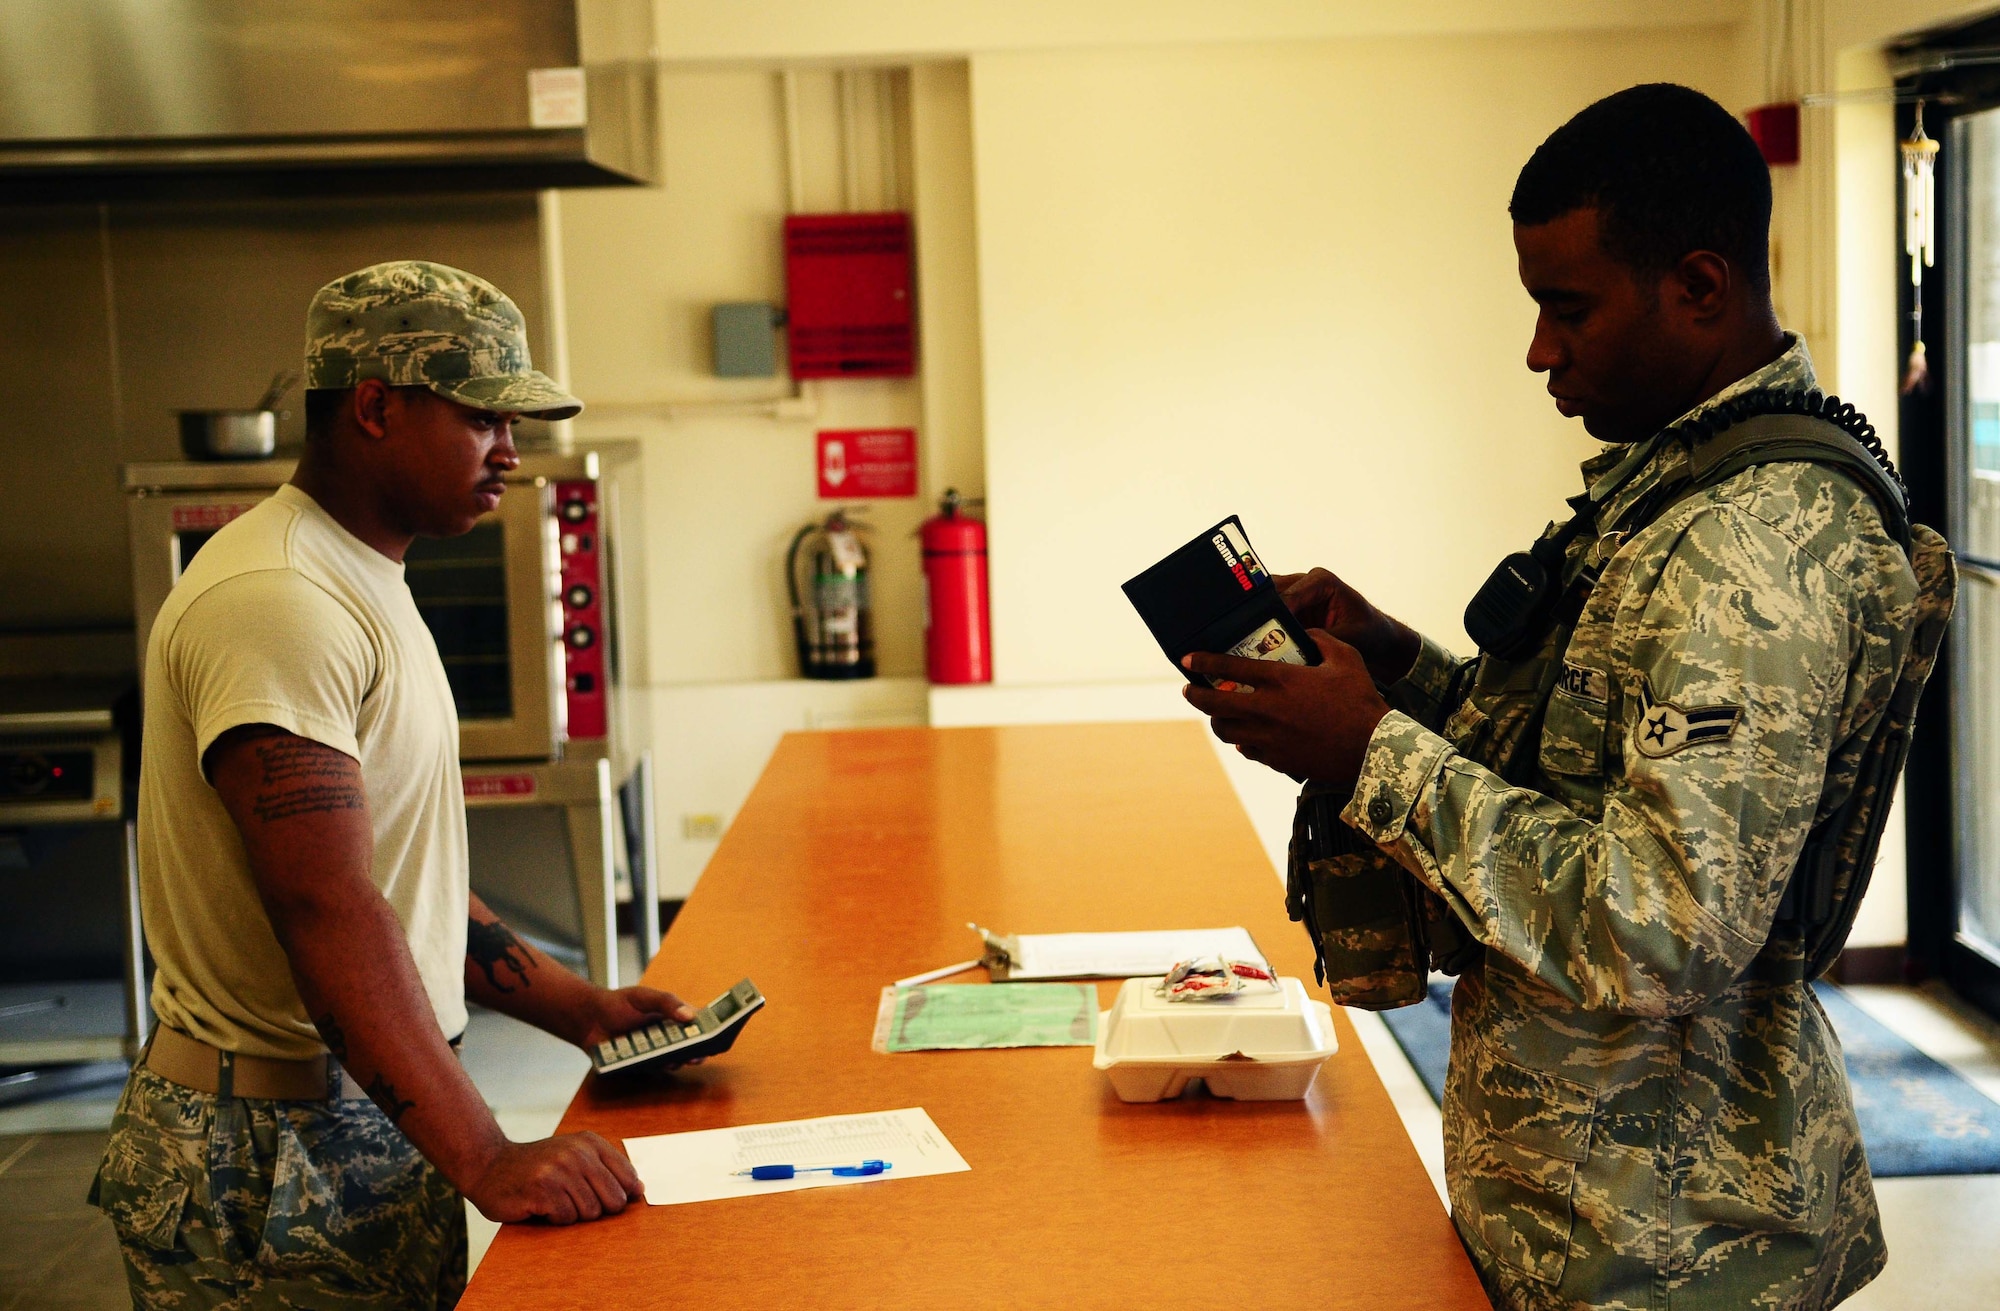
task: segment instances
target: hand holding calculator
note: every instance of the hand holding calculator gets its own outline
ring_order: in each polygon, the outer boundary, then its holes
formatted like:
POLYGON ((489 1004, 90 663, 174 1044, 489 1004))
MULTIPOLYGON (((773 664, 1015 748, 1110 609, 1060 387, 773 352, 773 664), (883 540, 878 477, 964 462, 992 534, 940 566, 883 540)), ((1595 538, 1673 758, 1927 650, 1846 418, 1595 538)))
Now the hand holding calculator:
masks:
POLYGON ((747 977, 703 1008, 686 1024, 663 1020, 601 1042, 588 1050, 594 1068, 600 1073, 620 1072, 642 1064, 671 1067, 728 1051, 749 1017, 764 1005, 765 998, 747 977))

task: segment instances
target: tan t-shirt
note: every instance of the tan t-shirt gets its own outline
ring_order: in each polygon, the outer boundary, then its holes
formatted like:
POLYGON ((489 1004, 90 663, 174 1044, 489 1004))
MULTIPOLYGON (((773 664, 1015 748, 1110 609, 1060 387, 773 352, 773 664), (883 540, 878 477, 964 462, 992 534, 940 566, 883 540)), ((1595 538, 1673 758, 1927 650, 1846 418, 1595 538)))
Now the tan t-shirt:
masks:
POLYGON ((259 901, 238 831, 202 772, 201 756, 223 731, 267 722, 358 759, 374 833, 373 879, 402 925, 440 1028, 453 1037, 466 1025, 463 981, 468 895, 467 851, 455 708, 440 658, 404 581, 403 568, 350 535, 306 494, 288 485, 220 531, 201 549, 169 596, 151 633, 146 659, 144 739, 139 809, 139 856, 145 931, 158 966, 151 997, 161 1021, 226 1050, 264 1056, 303 1058, 325 1050, 297 995, 287 961, 259 901))

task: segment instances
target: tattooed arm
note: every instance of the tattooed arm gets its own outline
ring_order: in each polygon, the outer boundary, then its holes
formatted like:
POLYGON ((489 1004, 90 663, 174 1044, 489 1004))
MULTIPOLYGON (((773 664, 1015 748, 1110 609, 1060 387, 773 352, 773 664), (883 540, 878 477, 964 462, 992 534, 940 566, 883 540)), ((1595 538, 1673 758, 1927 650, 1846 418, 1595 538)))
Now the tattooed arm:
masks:
POLYGON ((643 1189, 623 1153, 592 1133, 521 1144, 508 1141, 441 1034, 399 921, 372 880, 373 840, 360 766, 343 752, 269 725, 249 725, 222 733, 204 756, 204 769, 240 833, 262 904, 289 962, 297 990, 331 1051, 420 1151, 488 1217, 500 1220, 542 1218, 561 1223, 618 1212, 643 1189))
POLYGON ((533 945, 517 935, 474 894, 470 898, 465 980, 468 999, 520 1019, 584 1048, 666 1016, 681 1021, 693 1019, 694 1011, 673 994, 640 985, 612 991, 596 987, 553 961, 533 945))

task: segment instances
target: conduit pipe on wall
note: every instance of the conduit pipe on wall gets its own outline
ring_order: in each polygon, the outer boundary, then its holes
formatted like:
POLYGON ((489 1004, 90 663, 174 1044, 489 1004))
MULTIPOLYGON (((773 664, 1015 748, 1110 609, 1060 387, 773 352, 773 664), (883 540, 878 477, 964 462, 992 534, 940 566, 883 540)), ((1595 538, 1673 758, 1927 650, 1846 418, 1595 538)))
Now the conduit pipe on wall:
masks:
POLYGON ((798 92, 795 72, 788 67, 780 73, 786 167, 787 211, 790 215, 804 211, 803 187, 803 151, 800 138, 798 92))
MULTIPOLYGON (((810 381, 794 380, 789 394, 766 399, 728 400, 648 400, 606 403, 597 407, 602 411, 661 414, 670 421, 701 417, 735 416, 807 421, 818 418, 817 394, 810 381)), ((787 213, 799 213, 804 211, 804 167, 797 80, 794 70, 787 68, 779 72, 783 132, 787 213)), ((847 154, 846 131, 847 115, 844 95, 841 108, 843 154, 847 154)))

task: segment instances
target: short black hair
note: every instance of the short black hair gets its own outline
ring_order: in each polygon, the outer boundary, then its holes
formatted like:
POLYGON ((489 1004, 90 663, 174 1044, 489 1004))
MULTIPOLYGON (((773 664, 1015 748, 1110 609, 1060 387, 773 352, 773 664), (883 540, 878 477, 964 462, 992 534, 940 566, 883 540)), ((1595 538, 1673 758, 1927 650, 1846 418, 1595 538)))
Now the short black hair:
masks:
POLYGON ((1634 86, 1593 103, 1549 136, 1521 170, 1508 207, 1515 223, 1535 227, 1588 207, 1599 211, 1601 243, 1606 255, 1637 272, 1662 275, 1695 250, 1720 253, 1759 290, 1769 290, 1769 235, 1773 193, 1769 169, 1749 132, 1722 105, 1692 89, 1667 82, 1634 86))
MULTIPOLYGON (((305 434, 308 441, 321 440, 331 435, 334 425, 349 403, 354 388, 309 388, 304 393, 304 410, 305 434)), ((410 391, 414 390, 429 391, 427 387, 420 385, 392 386, 391 390, 410 391)))

